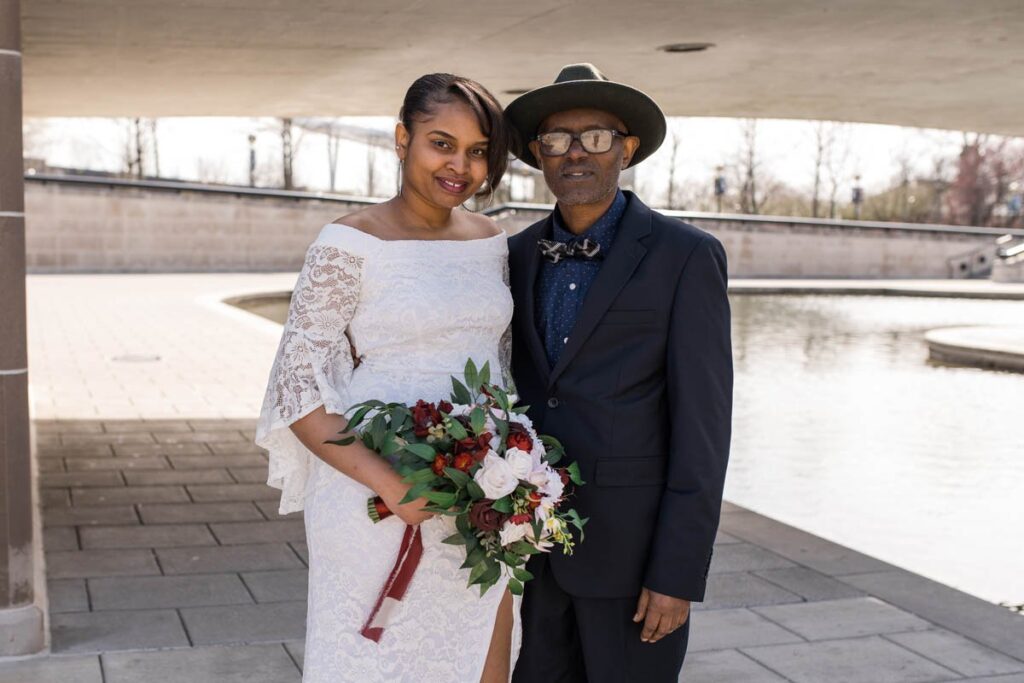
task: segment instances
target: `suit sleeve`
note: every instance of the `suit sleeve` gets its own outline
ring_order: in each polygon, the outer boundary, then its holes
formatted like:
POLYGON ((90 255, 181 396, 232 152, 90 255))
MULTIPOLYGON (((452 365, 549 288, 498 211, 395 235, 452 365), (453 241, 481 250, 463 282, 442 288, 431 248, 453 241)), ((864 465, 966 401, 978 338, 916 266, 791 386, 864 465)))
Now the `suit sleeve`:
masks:
POLYGON ((670 444, 666 486, 662 495, 654 537, 646 571, 645 587, 656 592, 693 601, 703 601, 714 541, 717 531, 730 444, 733 377, 729 304, 727 296, 727 267, 725 251, 718 240, 707 235, 693 250, 681 274, 674 296, 667 347, 667 395, 670 424, 670 444))

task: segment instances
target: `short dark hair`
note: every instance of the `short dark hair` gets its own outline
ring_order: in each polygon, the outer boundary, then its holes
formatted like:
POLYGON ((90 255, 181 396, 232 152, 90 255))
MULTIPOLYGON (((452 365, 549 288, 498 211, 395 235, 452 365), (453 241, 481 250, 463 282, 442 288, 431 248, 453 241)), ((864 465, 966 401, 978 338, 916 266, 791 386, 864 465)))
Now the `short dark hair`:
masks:
POLYGON ((488 138, 487 172, 487 189, 477 196, 486 196, 494 192, 507 169, 511 148, 514 143, 513 132, 504 119, 502 107, 494 96, 480 84, 468 78, 446 73, 435 73, 422 76, 414 81, 407 91, 398 117, 411 135, 414 118, 419 115, 432 115, 437 105, 460 101, 466 103, 474 112, 481 129, 488 138))

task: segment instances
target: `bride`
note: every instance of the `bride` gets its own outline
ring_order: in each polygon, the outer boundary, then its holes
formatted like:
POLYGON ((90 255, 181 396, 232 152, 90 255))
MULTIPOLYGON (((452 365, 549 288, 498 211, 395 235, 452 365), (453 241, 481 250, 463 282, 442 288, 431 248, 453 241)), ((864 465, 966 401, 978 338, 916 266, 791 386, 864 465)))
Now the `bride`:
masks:
POLYGON ((409 488, 385 461, 358 441, 348 446, 324 445, 346 429, 345 409, 367 399, 410 403, 448 398, 451 375, 461 376, 467 358, 499 368, 501 338, 512 317, 512 300, 504 279, 507 249, 505 234, 490 219, 458 208, 485 187, 484 195, 495 190, 506 168, 511 136, 496 98, 474 81, 447 74, 431 74, 416 80, 407 92, 396 129, 401 186, 398 196, 325 225, 306 253, 267 389, 255 440, 270 453, 269 484, 282 489, 281 514, 304 509, 309 555, 309 591, 303 679, 304 683, 507 681, 513 658, 513 601, 501 582, 481 597, 477 589, 468 590, 463 548, 440 543, 455 530, 450 518, 421 511, 425 500, 398 505, 409 488), (421 525, 423 557, 402 601, 395 603, 379 644, 359 634, 392 568, 406 525, 421 525), (367 516, 367 498, 379 494, 395 515, 375 525, 367 516))

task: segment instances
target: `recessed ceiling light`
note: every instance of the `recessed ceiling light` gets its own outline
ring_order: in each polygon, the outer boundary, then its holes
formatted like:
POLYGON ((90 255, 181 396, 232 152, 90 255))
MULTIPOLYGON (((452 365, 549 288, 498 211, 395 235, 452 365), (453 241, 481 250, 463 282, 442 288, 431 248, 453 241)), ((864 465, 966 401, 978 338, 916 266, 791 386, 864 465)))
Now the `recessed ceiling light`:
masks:
POLYGON ((672 53, 693 52, 703 51, 715 46, 715 43, 699 42, 695 42, 693 43, 679 43, 664 45, 657 48, 658 50, 672 53))

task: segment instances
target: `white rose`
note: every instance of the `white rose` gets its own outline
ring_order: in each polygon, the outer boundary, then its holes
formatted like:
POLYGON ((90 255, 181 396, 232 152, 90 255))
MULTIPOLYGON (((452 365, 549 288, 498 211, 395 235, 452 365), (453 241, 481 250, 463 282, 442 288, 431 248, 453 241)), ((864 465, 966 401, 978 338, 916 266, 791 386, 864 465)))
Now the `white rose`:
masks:
POLYGON ((505 459, 509 464, 518 479, 523 480, 527 479, 534 469, 534 460, 531 453, 517 448, 511 448, 505 451, 505 459))
POLYGON ((527 481, 541 490, 547 484, 548 480, 546 469, 532 471, 527 478, 527 481))
POLYGON ((530 529, 530 524, 513 524, 510 522, 506 522, 500 531, 500 545, 506 546, 521 540, 526 537, 530 529))
POLYGON ((564 492, 564 485, 558 472, 549 467, 546 472, 546 480, 545 484, 541 486, 541 491, 544 495, 546 501, 550 500, 552 503, 556 503, 562 496, 564 492))
POLYGON ((488 451, 485 457, 481 468, 476 472, 474 479, 484 492, 485 496, 493 500, 497 500, 514 491, 518 485, 519 481, 512 468, 506 460, 498 456, 492 451, 488 451))

